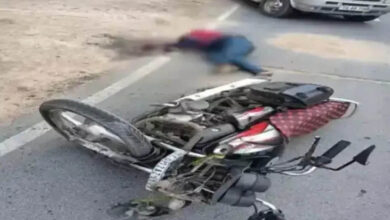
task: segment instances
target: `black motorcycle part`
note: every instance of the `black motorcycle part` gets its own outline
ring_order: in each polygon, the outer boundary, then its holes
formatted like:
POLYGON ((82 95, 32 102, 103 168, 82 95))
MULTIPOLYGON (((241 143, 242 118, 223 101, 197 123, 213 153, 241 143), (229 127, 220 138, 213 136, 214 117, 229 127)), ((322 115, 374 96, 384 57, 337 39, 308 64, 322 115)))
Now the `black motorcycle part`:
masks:
POLYGON ((255 202, 256 201, 255 192, 251 191, 247 191, 243 192, 241 189, 237 188, 234 187, 234 188, 229 189, 221 199, 219 202, 225 204, 231 205, 232 206, 243 207, 247 207, 252 206, 255 202))
POLYGON ((237 188, 243 190, 241 191, 246 191, 248 190, 258 192, 264 192, 269 189, 271 185, 271 181, 266 177, 264 175, 260 175, 255 173, 245 173, 241 175, 241 176, 234 186, 234 188, 237 188))
POLYGON ((202 139, 196 144, 205 144, 209 142, 223 137, 231 134, 235 132, 236 131, 233 125, 226 123, 227 124, 223 124, 212 127, 210 127, 201 131, 202 133, 202 139))
MULTIPOLYGON (((358 154, 350 161, 336 168, 328 167, 327 167, 322 164, 314 164, 317 166, 334 171, 339 171, 347 167, 355 162, 356 162, 362 165, 367 165, 368 158, 376 147, 377 146, 373 145, 364 150, 358 154)), ((315 163, 317 162, 318 158, 316 158, 315 163)), ((321 157, 320 158, 321 160, 321 157)))
POLYGON ((311 84, 305 84, 282 82, 267 82, 250 86, 249 98, 271 106, 282 106, 292 108, 304 108, 315 105, 327 100, 334 92, 332 88, 326 86, 311 84))
POLYGON ((280 210, 279 213, 275 213, 271 210, 265 210, 254 214, 247 219, 250 220, 285 220, 285 218, 282 212, 280 210))
POLYGON ((212 198, 212 203, 214 204, 218 202, 235 206, 242 206, 246 205, 250 206, 250 202, 249 194, 244 194, 247 192, 264 192, 270 187, 271 183, 269 179, 259 174, 246 173, 242 173, 241 169, 233 169, 229 174, 233 177, 221 186, 214 194, 212 198), (237 202, 243 196, 248 198, 243 198, 241 202, 237 202), (235 201, 236 203, 232 202, 235 201))
POLYGON ((351 144, 351 142, 343 140, 341 140, 333 146, 322 155, 322 157, 326 157, 332 159, 336 156, 347 147, 351 144))
POLYGON ((329 149, 322 155, 320 157, 316 158, 315 163, 319 165, 325 165, 331 163, 332 159, 335 157, 347 147, 351 144, 351 142, 343 140, 341 140, 329 149))
POLYGON ((227 181, 222 185, 218 188, 218 189, 213 195, 211 203, 214 204, 215 204, 220 201, 220 200, 231 187, 237 182, 242 174, 242 171, 239 169, 232 169, 230 172, 231 179, 227 181))
POLYGON ((373 145, 371 146, 370 146, 361 152, 353 158, 353 161, 357 162, 362 165, 367 165, 367 162, 369 157, 373 151, 376 147, 377 146, 373 145))
POLYGON ((227 119, 233 123, 239 130, 243 130, 256 123, 267 118, 268 116, 274 112, 274 108, 267 106, 262 109, 257 109, 259 110, 253 109, 248 111, 233 113, 227 116, 227 119))

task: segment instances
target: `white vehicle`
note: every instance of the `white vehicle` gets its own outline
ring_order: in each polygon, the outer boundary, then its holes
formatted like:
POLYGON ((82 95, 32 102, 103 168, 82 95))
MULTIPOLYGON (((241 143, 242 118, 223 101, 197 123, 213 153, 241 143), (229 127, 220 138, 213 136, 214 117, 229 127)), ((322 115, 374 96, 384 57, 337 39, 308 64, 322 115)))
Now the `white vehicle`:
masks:
POLYGON ((305 12, 329 14, 334 15, 339 15, 343 16, 346 20, 362 22, 373 20, 384 14, 390 12, 390 0, 251 0, 259 3, 259 7, 262 13, 270 16, 277 17, 285 17, 292 14, 296 10, 305 12))

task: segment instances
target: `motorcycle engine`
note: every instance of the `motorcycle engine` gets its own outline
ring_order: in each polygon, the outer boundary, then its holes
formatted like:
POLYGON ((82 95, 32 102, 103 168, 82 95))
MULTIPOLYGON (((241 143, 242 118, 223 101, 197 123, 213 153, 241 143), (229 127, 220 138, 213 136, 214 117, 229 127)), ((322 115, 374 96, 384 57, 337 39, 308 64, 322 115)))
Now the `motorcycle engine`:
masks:
POLYGON ((243 157, 255 157, 273 150, 275 144, 281 136, 267 121, 267 117, 274 112, 273 108, 264 106, 248 97, 246 89, 237 89, 198 101, 183 99, 175 103, 169 103, 158 110, 147 115, 136 122, 136 126, 145 134, 165 143, 173 146, 208 156, 196 159, 185 156, 186 152, 177 151, 166 155, 155 167, 148 181, 147 188, 151 190, 157 190, 176 198, 189 201, 198 201, 209 202, 221 185, 231 180, 230 167, 218 162, 218 158, 225 158, 237 166, 247 166, 248 160, 234 160, 243 157), (195 141, 195 145, 188 148, 188 144, 201 133, 201 139, 195 141))
POLYGON ((253 155, 261 151, 271 150, 275 144, 279 144, 283 142, 282 138, 278 131, 269 124, 263 124, 254 128, 250 127, 260 121, 266 120, 268 116, 274 112, 274 108, 267 106, 263 106, 257 101, 250 98, 248 89, 244 88, 222 93, 218 96, 212 97, 202 100, 188 100, 184 99, 179 102, 175 103, 163 108, 159 113, 145 118, 137 122, 137 127, 147 135, 164 140, 167 144, 172 144, 178 147, 183 147, 197 134, 202 133, 202 138, 197 143, 194 150, 203 153, 225 154, 233 150, 236 154, 245 155, 253 155), (224 138, 222 142, 215 143, 215 141, 224 138), (259 127, 264 127, 264 129, 259 129, 259 127))

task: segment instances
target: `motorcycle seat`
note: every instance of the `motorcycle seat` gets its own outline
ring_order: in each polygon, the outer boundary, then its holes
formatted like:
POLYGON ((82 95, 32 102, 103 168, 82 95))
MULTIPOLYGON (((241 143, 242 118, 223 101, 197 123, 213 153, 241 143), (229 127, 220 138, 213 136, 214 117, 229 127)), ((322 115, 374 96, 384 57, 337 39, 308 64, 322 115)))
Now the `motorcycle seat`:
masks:
POLYGON ((321 85, 300 83, 280 82, 267 82, 258 84, 249 87, 250 91, 248 95, 250 99, 269 105, 274 106, 279 106, 291 108, 306 108, 323 102, 329 99, 329 98, 333 93, 333 89, 329 87, 321 85))

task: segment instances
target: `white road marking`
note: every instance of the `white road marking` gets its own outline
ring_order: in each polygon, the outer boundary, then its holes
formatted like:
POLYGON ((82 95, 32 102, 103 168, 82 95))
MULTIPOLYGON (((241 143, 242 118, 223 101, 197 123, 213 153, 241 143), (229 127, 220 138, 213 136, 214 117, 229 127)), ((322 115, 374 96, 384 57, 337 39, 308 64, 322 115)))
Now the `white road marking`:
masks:
POLYGON ((216 21, 217 19, 217 22, 221 22, 225 20, 229 17, 239 9, 240 5, 236 4, 224 13, 222 14, 218 17, 217 17, 216 21))
POLYGON ((42 121, 23 131, 7 139, 0 143, 0 157, 5 155, 15 150, 31 141, 40 136, 44 134, 52 128, 49 125, 42 121))
MULTIPOLYGON (((166 56, 160 56, 133 72, 128 76, 98 92, 90 96, 83 100, 83 102, 92 105, 97 104, 114 95, 123 89, 127 87, 153 72, 167 63, 172 59, 166 56)), ((0 143, 0 157, 5 155, 13 151, 48 132, 51 128, 46 122, 42 121, 23 131, 7 139, 0 143)))
POLYGON ((235 5, 225 12, 218 17, 217 18, 214 22, 211 23, 206 26, 207 29, 215 29, 216 27, 220 25, 220 23, 227 19, 229 17, 234 13, 240 8, 240 5, 237 4, 235 5))
POLYGON ((377 18, 372 21, 376 22, 378 22, 382 21, 378 18, 377 18))
POLYGON ((90 96, 82 101, 88 104, 93 105, 97 104, 114 95, 123 89, 138 81, 161 67, 167 63, 171 60, 171 57, 165 56, 159 56, 147 64, 143 66, 128 76, 122 79, 100 91, 90 96))
MULTIPOLYGON (((138 69, 119 81, 92 95, 83 100, 82 101, 88 104, 95 105, 114 95, 123 89, 131 85, 145 77, 169 62, 172 58, 165 56, 159 56, 147 64, 138 69)), ((36 124, 17 134, 6 139, 0 143, 0 157, 1 157, 15 150, 39 137, 43 135, 47 132, 51 130, 51 127, 43 121, 36 124)), ((206 26, 208 28, 216 28, 219 24, 225 20, 235 12, 240 6, 236 4, 225 12, 218 17, 217 17, 216 21, 206 26)))

